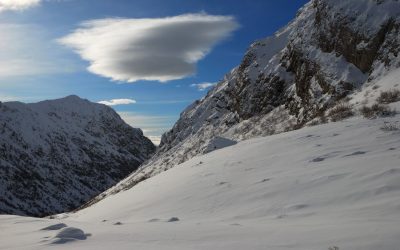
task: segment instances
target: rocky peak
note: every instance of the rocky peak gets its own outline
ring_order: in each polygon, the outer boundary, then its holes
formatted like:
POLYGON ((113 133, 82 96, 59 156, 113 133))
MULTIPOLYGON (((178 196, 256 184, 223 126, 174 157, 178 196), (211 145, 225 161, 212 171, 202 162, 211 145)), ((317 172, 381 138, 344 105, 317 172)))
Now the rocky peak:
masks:
POLYGON ((0 213, 41 216, 68 211, 76 208, 121 180, 139 167, 143 162, 151 157, 155 150, 155 146, 145 137, 140 129, 133 128, 126 124, 113 109, 105 105, 93 103, 75 96, 69 96, 61 99, 43 101, 38 103, 26 104, 18 102, 7 102, 0 105, 0 190, 7 191, 0 198, 0 213))

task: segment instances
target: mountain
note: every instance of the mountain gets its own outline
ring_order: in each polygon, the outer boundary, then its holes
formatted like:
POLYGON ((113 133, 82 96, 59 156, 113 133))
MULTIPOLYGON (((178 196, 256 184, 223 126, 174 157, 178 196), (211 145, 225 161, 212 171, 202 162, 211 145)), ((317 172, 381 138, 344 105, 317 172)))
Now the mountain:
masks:
POLYGON ((63 214, 48 218, 32 218, 4 215, 0 216, 1 234, 0 249, 86 249, 91 250, 114 249, 176 250, 201 249, 236 250, 333 250, 337 249, 366 250, 395 250, 399 248, 400 171, 399 160, 400 138, 400 124, 398 116, 372 120, 356 117, 340 122, 324 124, 270 136, 241 141, 235 145, 193 158, 178 166, 146 180, 132 188, 109 197, 87 208, 74 213, 63 214), (386 124, 390 124, 397 129, 388 130, 386 124))
POLYGON ((300 128, 311 122, 335 120, 329 117, 329 112, 337 106, 349 101, 350 96, 366 87, 374 84, 390 72, 400 67, 400 2, 396 0, 312 0, 299 10, 293 21, 270 37, 254 42, 247 51, 240 65, 229 72, 206 96, 187 107, 171 130, 163 135, 159 149, 155 156, 137 172, 118 187, 127 188, 139 182, 206 152, 211 141, 217 136, 236 141, 279 133, 300 128))
MULTIPOLYGON (((136 171, 113 187, 89 202, 82 209, 43 218, 0 215, 1 234, 0 249, 147 249, 206 249, 237 250, 241 249, 300 250, 396 250, 399 246, 400 173, 399 160, 400 138, 400 80, 400 0, 312 0, 300 10, 294 20, 271 37, 258 41, 251 45, 241 64, 226 75, 224 79, 203 98, 186 108, 173 128, 163 136, 160 147, 154 156, 136 171)), ((109 135, 96 126, 103 127, 104 117, 119 117, 115 115, 100 115, 85 127, 98 135, 109 135)), ((22 125, 29 117, 21 114, 20 123, 21 131, 30 131, 22 125)), ((60 119, 49 112, 36 112, 55 120, 60 119)), ((68 112, 59 117, 68 119, 74 115, 68 112)), ((79 111, 85 113, 85 105, 79 103, 79 111)), ((74 107, 70 101, 62 110, 74 107)), ((114 138, 124 138, 125 131, 114 138)), ((3 105, 26 106, 14 103, 3 105)), ((15 116, 19 112, 6 111, 15 116)), ((7 129, 19 127, 12 124, 7 129)), ((75 184, 67 188, 74 190, 75 184)), ((30 179, 24 175, 21 180, 30 179)))
POLYGON ((61 99, 29 104, 14 102, 0 103, 0 213, 40 216, 69 211, 76 208, 113 185, 137 169, 140 164, 151 157, 155 150, 155 146, 145 137, 140 129, 133 128, 126 124, 114 110, 105 105, 93 103, 75 96, 69 96, 61 99))

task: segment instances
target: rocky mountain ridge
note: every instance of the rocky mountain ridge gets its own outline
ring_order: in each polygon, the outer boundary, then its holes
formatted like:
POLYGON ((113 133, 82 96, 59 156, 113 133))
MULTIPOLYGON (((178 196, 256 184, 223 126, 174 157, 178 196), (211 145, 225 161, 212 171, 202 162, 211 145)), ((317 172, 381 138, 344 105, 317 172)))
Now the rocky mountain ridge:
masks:
POLYGON ((206 152, 210 141, 217 136, 239 141, 258 136, 264 136, 296 129, 319 117, 351 94, 359 91, 366 86, 373 84, 389 72, 400 67, 400 2, 396 0, 362 0, 358 1, 338 0, 312 0, 299 10, 293 21, 270 37, 254 42, 247 51, 240 65, 227 74, 206 96, 187 107, 171 130, 163 135, 159 149, 154 157, 138 171, 112 189, 107 193, 114 193, 132 186, 141 181, 206 152))

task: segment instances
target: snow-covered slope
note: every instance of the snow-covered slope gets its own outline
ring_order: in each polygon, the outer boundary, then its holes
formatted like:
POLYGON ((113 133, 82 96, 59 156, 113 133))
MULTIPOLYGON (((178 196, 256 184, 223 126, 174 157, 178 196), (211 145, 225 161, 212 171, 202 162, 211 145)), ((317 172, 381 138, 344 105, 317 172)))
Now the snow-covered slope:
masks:
POLYGON ((125 123, 113 109, 101 104, 92 103, 75 96, 69 96, 61 99, 29 104, 15 102, 0 103, 0 213, 5 213, 40 216, 57 213, 74 209, 124 178, 152 155, 155 150, 155 146, 143 134, 141 130, 132 128, 125 123))
POLYGON ((241 64, 225 76, 223 80, 202 99, 193 103, 182 112, 180 118, 171 130, 164 134, 158 152, 147 164, 111 192, 118 192, 118 187, 128 187, 207 151, 208 146, 215 136, 219 136, 236 141, 261 136, 269 135, 300 128, 315 118, 319 117, 346 97, 374 84, 390 72, 400 67, 400 0, 313 0, 300 9, 294 20, 271 37, 253 43, 245 55, 241 64))
POLYGON ((341 122, 321 125, 261 138, 252 139, 197 157, 147 180, 126 191, 118 193, 74 214, 59 215, 57 219, 42 219, 11 216, 0 216, 0 249, 165 249, 178 250, 199 249, 240 250, 244 249, 261 250, 324 250, 333 249, 370 250, 398 250, 400 233, 400 165, 400 130, 386 131, 384 124, 389 123, 400 129, 399 115, 391 118, 370 120, 357 117, 341 122))

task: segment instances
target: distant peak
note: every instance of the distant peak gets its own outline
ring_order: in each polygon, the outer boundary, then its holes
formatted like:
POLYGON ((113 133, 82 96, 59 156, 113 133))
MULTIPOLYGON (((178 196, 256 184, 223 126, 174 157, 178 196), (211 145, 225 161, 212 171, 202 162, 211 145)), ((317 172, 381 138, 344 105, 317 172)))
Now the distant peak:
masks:
POLYGON ((64 97, 56 99, 52 99, 38 102, 39 103, 33 103, 33 105, 49 105, 47 104, 56 105, 61 105, 63 106, 68 105, 66 106, 75 105, 83 105, 92 103, 88 100, 80 97, 76 95, 69 95, 64 97))
POLYGON ((76 95, 68 95, 68 96, 58 99, 56 99, 52 100, 58 102, 56 101, 71 102, 90 102, 90 101, 84 98, 82 98, 76 95))
POLYGON ((79 100, 84 100, 84 99, 76 95, 69 95, 63 98, 60 99, 64 99, 79 100))

